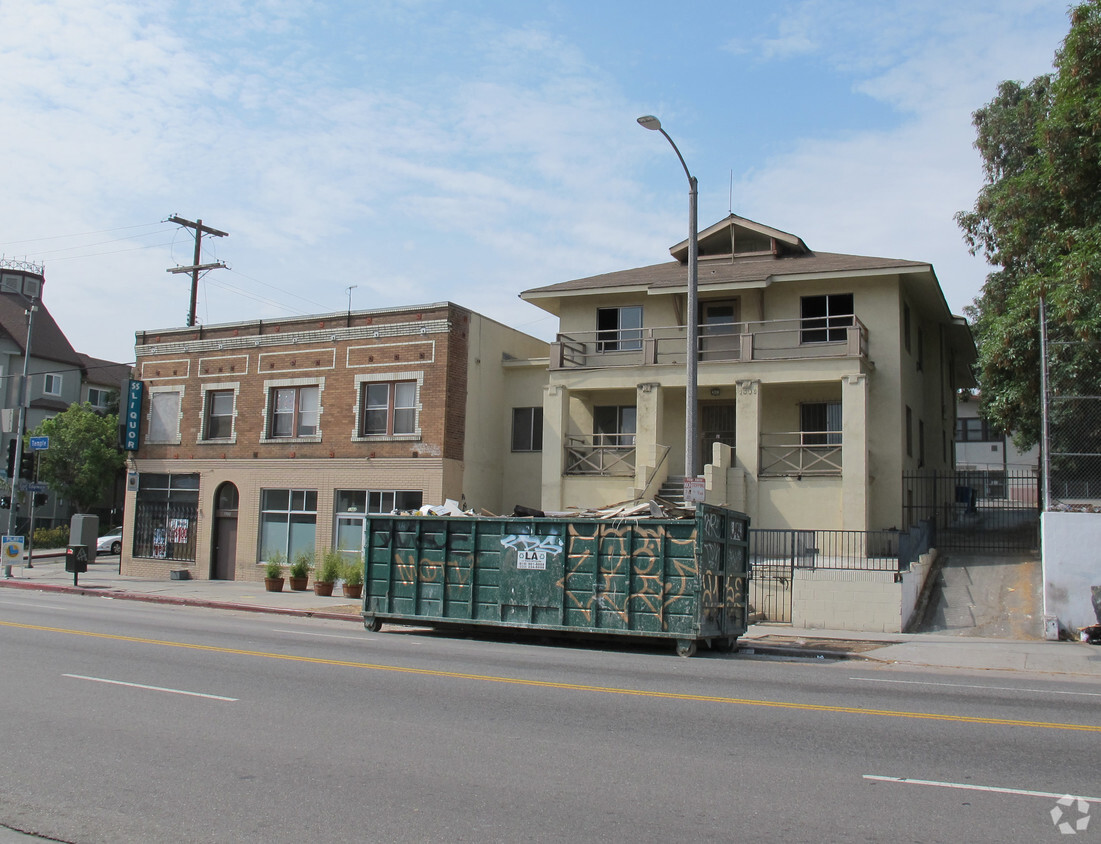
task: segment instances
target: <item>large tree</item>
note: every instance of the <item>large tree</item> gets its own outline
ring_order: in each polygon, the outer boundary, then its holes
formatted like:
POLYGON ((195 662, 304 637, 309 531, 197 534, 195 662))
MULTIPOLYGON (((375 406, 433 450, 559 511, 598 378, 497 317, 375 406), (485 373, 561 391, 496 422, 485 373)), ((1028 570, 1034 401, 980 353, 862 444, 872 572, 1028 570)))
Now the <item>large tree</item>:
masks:
POLYGON ((126 459, 118 447, 117 415, 113 414, 102 415, 96 412, 89 403, 71 405, 69 409, 42 423, 33 433, 39 436, 49 436, 49 449, 40 452, 38 471, 39 479, 46 482, 54 492, 72 502, 75 512, 83 512, 100 503, 104 495, 116 479, 126 459))
POLYGON ((1101 0, 1090 0, 1070 9, 1071 28, 1055 59, 1056 73, 1039 77, 1027 85, 1003 81, 994 100, 974 114, 978 149, 982 157, 985 178, 973 210, 956 215, 974 254, 981 252, 997 269, 988 276, 981 295, 967 312, 973 321, 978 345, 983 416, 1014 434, 1019 447, 1028 447, 1040 441, 1041 423, 1039 304, 1045 299, 1050 336, 1059 344, 1052 373, 1055 383, 1074 383, 1078 392, 1096 390, 1101 376, 1097 342, 1101 337, 1101 0))

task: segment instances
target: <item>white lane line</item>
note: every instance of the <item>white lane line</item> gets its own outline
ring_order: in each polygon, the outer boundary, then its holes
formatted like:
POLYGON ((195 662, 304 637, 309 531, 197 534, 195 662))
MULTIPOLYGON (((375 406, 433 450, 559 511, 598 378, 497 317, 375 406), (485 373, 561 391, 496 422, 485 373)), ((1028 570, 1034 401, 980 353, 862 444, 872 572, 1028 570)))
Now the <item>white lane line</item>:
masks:
POLYGON ((64 677, 102 683, 154 691, 197 697, 228 702, 236 702, 240 699, 228 697, 169 688, 127 682, 102 678, 71 674, 63 674, 64 677))
MULTIPOLYGON (((930 786, 964 790, 999 793, 1024 796, 1060 799, 1068 795, 1064 793, 1034 791, 1000 787, 926 780, 887 776, 869 775, 865 774, 862 779, 902 784, 930 786)), ((1095 803, 1101 803, 1101 797, 1090 797, 1079 795, 1071 795, 1079 800, 1095 803)))
POLYGON ((312 632, 306 632, 295 630, 278 629, 272 628, 273 632, 282 633, 287 633, 299 636, 310 636, 332 638, 346 639, 358 641, 363 641, 367 636, 352 636, 337 634, 328 634, 312 632))
POLYGON ((989 690, 998 690, 1044 694, 1054 694, 1101 697, 1101 693, 1043 689, 1045 690, 1014 687, 999 687, 976 684, 964 684, 899 680, 881 678, 851 677, 849 679, 855 681, 874 682, 944 687, 989 690))
POLYGON ((24 608, 32 607, 36 609, 68 610, 72 608, 44 604, 10 601, 6 601, 0 600, 0 604, 5 604, 23 607, 24 608))

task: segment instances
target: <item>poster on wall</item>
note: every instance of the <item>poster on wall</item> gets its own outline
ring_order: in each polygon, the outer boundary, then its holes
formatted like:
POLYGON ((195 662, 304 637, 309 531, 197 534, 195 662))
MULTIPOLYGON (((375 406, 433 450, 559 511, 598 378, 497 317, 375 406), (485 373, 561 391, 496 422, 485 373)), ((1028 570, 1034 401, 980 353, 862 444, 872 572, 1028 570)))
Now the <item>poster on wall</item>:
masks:
POLYGON ((189 519, 170 519, 168 523, 169 535, 169 541, 175 544, 187 544, 189 519))
POLYGON ((167 538, 165 529, 161 528, 155 528, 153 535, 153 558, 160 559, 166 558, 166 540, 167 538))

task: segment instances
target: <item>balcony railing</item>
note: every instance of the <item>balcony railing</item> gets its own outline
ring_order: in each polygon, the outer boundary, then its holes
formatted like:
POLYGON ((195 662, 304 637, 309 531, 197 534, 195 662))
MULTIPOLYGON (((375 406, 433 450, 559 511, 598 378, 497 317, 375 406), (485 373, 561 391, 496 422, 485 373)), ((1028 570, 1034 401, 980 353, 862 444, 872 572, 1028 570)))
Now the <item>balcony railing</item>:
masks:
MULTIPOLYGON (((703 325, 700 329, 698 359, 701 363, 761 360, 777 360, 846 357, 867 357, 867 329, 854 315, 823 318, 741 322, 703 325)), ((559 334, 551 349, 551 368, 559 369, 654 365, 685 365, 687 334, 685 326, 672 326, 559 334)))
POLYGON ((633 435, 597 434, 599 435, 571 435, 566 438, 565 451, 565 474, 572 475, 633 476, 635 472, 636 453, 633 435))
POLYGON ((840 432, 791 432, 787 433, 762 433, 760 439, 760 462, 759 475, 764 476, 821 476, 840 475, 842 471, 842 449, 840 432))

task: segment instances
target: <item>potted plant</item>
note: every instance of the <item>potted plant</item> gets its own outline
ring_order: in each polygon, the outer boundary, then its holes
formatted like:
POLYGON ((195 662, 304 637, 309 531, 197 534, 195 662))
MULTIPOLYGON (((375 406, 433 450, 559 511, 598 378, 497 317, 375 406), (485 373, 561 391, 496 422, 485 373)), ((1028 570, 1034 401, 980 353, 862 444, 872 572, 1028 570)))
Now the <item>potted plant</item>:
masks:
POLYGON ((313 556, 311 552, 306 550, 301 550, 296 553, 289 570, 289 584, 292 591, 304 591, 307 589, 309 573, 313 556))
POLYGON ((271 554, 265 565, 265 585, 266 591, 275 592, 281 592, 284 584, 283 570, 285 561, 285 556, 280 552, 276 551, 271 554))
POLYGON ((362 558, 358 556, 344 566, 343 577, 343 595, 348 598, 361 599, 364 581, 364 571, 362 558))
POLYGON ((335 582, 340 576, 342 572, 342 558, 339 552, 331 548, 325 550, 315 574, 314 591, 317 596, 331 596, 335 582))

